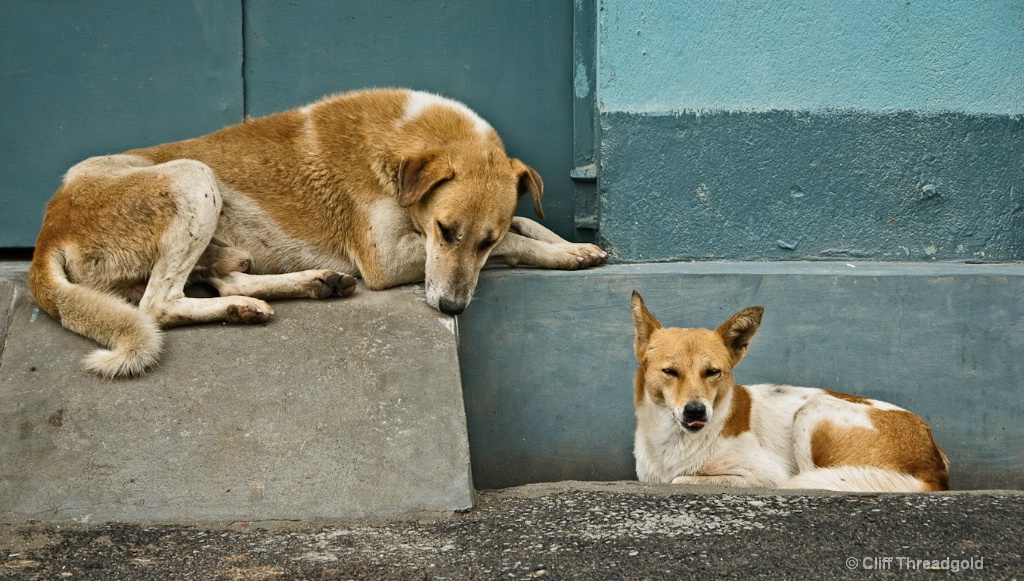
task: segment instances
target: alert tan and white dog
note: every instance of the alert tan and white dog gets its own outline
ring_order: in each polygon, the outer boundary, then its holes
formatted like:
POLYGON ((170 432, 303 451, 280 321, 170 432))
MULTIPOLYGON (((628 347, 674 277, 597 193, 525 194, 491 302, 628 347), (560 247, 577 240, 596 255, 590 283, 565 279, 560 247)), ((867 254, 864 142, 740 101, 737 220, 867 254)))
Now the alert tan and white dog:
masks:
POLYGON ((542 177, 523 162, 508 157, 496 130, 463 104, 431 94, 404 90, 374 90, 335 95, 301 108, 245 122, 196 139, 88 159, 71 168, 47 209, 30 270, 30 288, 38 304, 67 328, 106 346, 85 358, 86 369, 111 378, 140 374, 156 362, 162 346, 160 328, 208 321, 265 322, 273 313, 265 298, 350 296, 360 275, 371 290, 425 280, 427 303, 448 314, 460 314, 470 302, 481 269, 488 260, 573 270, 600 263, 606 254, 594 245, 569 243, 532 220, 512 216, 520 196, 531 195, 536 213, 542 218, 542 177), (220 293, 214 298, 187 298, 182 290, 188 280, 207 282, 220 293))
POLYGON ((935 491, 948 489, 948 466, 945 455, 934 442, 928 424, 914 413, 881 401, 814 388, 779 385, 734 385, 733 367, 741 360, 760 324, 763 307, 752 307, 739 311, 714 331, 707 329, 664 328, 647 309, 641 296, 633 291, 632 311, 636 333, 634 347, 638 362, 634 394, 637 422, 634 452, 638 477, 643 482, 779 488, 814 488, 847 491, 935 491))

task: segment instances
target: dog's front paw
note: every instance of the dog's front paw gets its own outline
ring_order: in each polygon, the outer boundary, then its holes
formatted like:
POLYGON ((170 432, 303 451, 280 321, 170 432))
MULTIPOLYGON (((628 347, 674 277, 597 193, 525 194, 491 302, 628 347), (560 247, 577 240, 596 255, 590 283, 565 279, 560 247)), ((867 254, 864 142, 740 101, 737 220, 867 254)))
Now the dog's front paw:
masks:
POLYGON ((240 299, 237 303, 229 305, 226 310, 225 320, 230 323, 247 324, 251 324, 264 323, 268 321, 273 312, 269 304, 262 300, 248 297, 237 297, 240 299))
POLYGON ((581 269, 601 264, 607 256, 606 252, 597 246, 589 243, 573 243, 565 242, 554 245, 554 251, 557 255, 558 259, 556 268, 571 270, 581 269))
POLYGON ((680 476, 675 478, 671 482, 671 484, 681 484, 696 485, 705 483, 700 476, 680 476))
POLYGON ((347 297, 352 295, 356 290, 356 279, 347 274, 331 271, 323 271, 317 278, 313 280, 311 292, 312 298, 321 299, 332 296, 347 297))

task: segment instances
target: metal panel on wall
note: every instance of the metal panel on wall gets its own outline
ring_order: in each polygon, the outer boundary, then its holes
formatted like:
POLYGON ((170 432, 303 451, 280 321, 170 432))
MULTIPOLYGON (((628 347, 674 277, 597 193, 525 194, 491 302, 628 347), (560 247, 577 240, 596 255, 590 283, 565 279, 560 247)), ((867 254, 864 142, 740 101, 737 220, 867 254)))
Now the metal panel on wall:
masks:
POLYGON ((131 148, 197 136, 240 121, 243 115, 242 66, 242 5, 238 2, 145 2, 113 1, 80 2, 0 0, 0 131, 0 247, 32 247, 40 226, 45 206, 68 167, 88 156, 120 152, 131 148))
MULTIPOLYGON (((328 94, 359 88, 398 86, 440 93, 466 103, 492 124, 503 137, 508 151, 540 172, 545 182, 544 206, 547 217, 544 223, 566 238, 573 236, 572 183, 569 176, 573 165, 572 2, 521 0, 501 2, 469 2, 382 0, 352 2, 247 0, 245 4, 245 38, 246 114, 258 116, 305 104, 328 94)), ((524 200, 517 213, 533 217, 532 203, 524 200)))

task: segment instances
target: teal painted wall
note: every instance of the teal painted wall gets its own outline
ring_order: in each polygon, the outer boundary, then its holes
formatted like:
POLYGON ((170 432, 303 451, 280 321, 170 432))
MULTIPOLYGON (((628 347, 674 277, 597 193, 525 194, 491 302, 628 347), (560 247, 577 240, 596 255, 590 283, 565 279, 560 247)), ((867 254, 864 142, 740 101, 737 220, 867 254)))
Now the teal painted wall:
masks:
MULTIPOLYGON (((544 176, 546 224, 566 236, 573 236, 572 184, 569 177, 573 162, 572 3, 519 0, 499 3, 452 3, 441 0, 369 0, 337 2, 327 0, 179 2, 107 0, 83 2, 0 0, 0 160, 0 248, 33 246, 44 209, 67 168, 86 157, 200 135, 242 120, 244 114, 262 115, 305 104, 332 92, 376 86, 402 86, 444 93, 475 108, 500 131, 510 152, 533 166, 544 176)), ((532 204, 524 202, 519 213, 532 216, 532 204)))
POLYGON ((823 114, 774 110, 760 113, 716 112, 659 115, 611 113, 602 114, 601 236, 620 261, 699 260, 906 260, 1007 261, 1024 259, 1024 117, 997 115, 838 112, 823 114))
POLYGON ((68 2, 56 0, 0 0, 0 159, 0 247, 32 247, 42 221, 44 207, 70 166, 85 158, 200 135, 243 119, 241 7, 239 2, 68 2))
POLYGON ((600 126, 599 237, 620 261, 719 260, 910 260, 1007 261, 1024 259, 1024 79, 1024 5, 1017 0, 890 3, 879 1, 824 3, 803 0, 769 3, 704 1, 672 3, 649 1, 601 0, 597 48, 597 94, 600 126))

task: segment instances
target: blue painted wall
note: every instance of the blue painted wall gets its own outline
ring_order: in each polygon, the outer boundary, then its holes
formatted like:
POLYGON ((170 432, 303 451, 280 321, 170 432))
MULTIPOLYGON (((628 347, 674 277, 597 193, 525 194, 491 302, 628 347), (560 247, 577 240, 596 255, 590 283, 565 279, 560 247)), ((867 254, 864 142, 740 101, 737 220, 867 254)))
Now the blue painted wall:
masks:
POLYGON ((1024 4, 1016 0, 893 3, 879 0, 838 3, 790 0, 784 2, 600 0, 597 52, 597 96, 600 114, 599 236, 621 261, 728 259, 739 260, 832 259, 1006 261, 1024 258, 1024 32, 1024 4))
POLYGON ((190 138, 239 121, 243 116, 241 6, 239 2, 68 2, 56 0, 0 0, 0 163, 0 247, 32 247, 42 221, 43 208, 57 188, 66 169, 86 157, 114 153, 161 142, 190 138))

